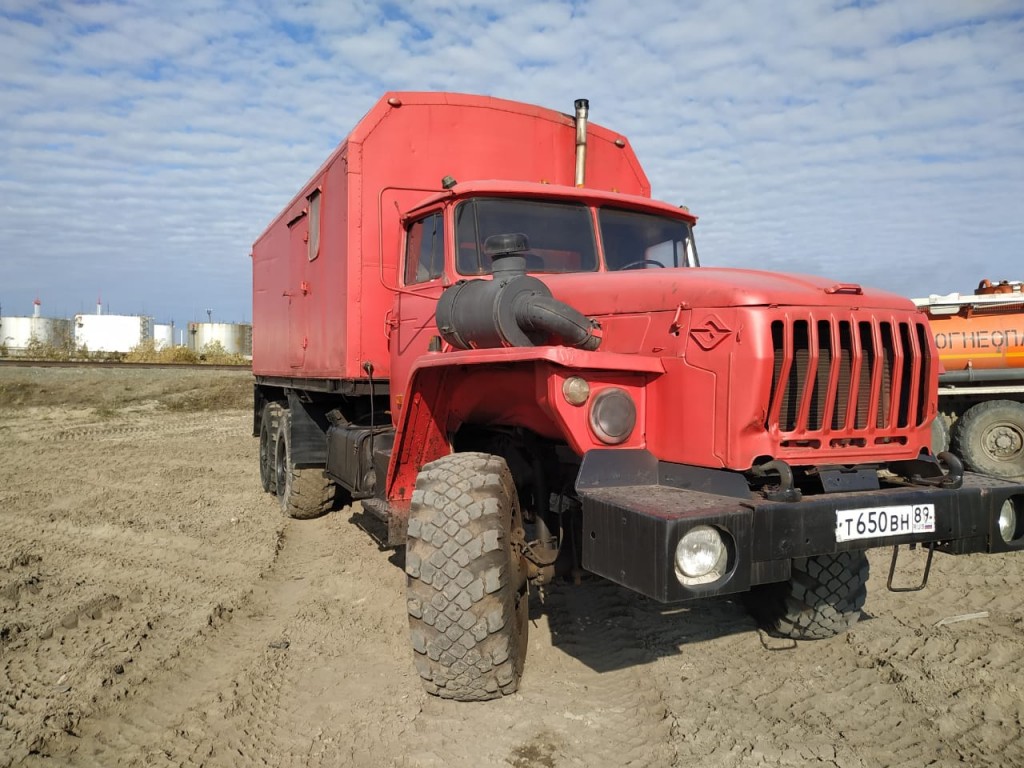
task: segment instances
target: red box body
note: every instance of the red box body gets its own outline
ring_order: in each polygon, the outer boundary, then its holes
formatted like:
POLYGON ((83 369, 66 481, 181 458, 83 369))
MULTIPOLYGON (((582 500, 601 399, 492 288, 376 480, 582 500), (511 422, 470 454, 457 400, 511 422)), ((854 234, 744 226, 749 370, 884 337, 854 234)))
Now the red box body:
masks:
MULTIPOLYGON (((375 105, 253 245, 253 368, 255 375, 334 379, 366 378, 363 363, 372 362, 375 377, 388 378, 390 371, 387 335, 394 294, 382 284, 395 285, 400 248, 399 211, 442 191, 442 179, 448 175, 461 182, 492 179, 540 182, 571 186, 574 182, 575 124, 571 115, 495 98, 446 93, 388 93, 375 105), (319 195, 319 247, 316 257, 310 260, 309 239, 317 191, 319 195)), ((650 197, 650 184, 626 138, 591 122, 588 131, 587 187, 650 197)))

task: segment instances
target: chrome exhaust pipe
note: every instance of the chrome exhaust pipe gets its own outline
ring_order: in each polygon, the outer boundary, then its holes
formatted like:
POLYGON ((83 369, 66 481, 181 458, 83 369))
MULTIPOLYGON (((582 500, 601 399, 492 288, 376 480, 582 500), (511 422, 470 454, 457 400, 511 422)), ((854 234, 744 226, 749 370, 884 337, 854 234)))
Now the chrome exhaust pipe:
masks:
POLYGON ((589 111, 589 101, 585 99, 576 99, 575 104, 576 138, 575 171, 575 187, 581 187, 585 185, 587 130, 587 123, 589 111))

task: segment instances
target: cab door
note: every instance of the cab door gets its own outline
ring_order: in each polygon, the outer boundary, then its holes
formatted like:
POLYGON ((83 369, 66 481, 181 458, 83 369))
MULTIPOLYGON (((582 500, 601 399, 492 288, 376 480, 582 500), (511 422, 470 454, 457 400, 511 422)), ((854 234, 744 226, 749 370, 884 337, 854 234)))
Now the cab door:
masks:
POLYGON ((445 245, 446 241, 443 210, 437 210, 418 217, 409 223, 406 229, 401 285, 396 294, 395 305, 391 322, 392 334, 390 341, 391 369, 391 403, 396 419, 407 387, 411 368, 416 359, 427 352, 432 338, 439 336, 435 321, 435 311, 438 300, 445 287, 444 274, 445 245))

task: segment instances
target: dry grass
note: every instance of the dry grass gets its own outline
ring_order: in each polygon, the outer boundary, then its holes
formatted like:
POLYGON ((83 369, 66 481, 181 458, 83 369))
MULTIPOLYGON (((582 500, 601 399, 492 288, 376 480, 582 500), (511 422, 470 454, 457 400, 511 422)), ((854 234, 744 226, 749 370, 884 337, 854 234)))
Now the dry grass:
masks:
POLYGON ((158 348, 153 340, 146 340, 131 350, 124 356, 123 361, 127 363, 175 363, 231 365, 247 366, 250 362, 240 354, 227 352, 219 341, 213 341, 205 345, 198 353, 182 346, 164 347, 158 348))
POLYGON ((126 408, 152 404, 175 411, 197 411, 243 409, 251 407, 253 378, 248 370, 159 369, 139 368, 127 366, 101 369, 49 368, 0 368, 0 408, 62 406, 93 408, 100 417, 111 416, 126 408))

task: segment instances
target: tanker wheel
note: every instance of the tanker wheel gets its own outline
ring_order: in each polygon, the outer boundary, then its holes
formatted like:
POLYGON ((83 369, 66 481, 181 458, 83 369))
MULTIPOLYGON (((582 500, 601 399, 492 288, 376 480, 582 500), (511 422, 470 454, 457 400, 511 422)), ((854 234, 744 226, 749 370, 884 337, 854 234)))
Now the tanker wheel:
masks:
POLYGON ((418 475, 410 509, 406 555, 407 601, 415 666, 428 693, 461 701, 493 699, 516 692, 522 674, 528 638, 528 587, 526 565, 516 542, 523 539, 522 515, 512 476, 504 459, 490 454, 471 452, 452 454, 425 465, 418 475))
POLYGON ((275 468, 277 436, 282 409, 279 403, 269 403, 264 406, 261 416, 259 439, 259 464, 261 485, 265 492, 276 493, 276 470, 275 468))
POLYGON ((946 415, 940 412, 936 416, 931 425, 931 446, 933 455, 937 455, 942 452, 948 451, 950 447, 950 422, 946 415))
POLYGON ((824 555, 793 561, 791 579, 786 582, 756 586, 744 596, 747 608, 762 627, 775 636, 801 640, 827 639, 847 631, 858 621, 866 598, 866 585, 869 574, 869 564, 864 551, 848 551, 830 555, 824 555))
POLYGON ((1024 480, 1024 404, 1007 400, 993 400, 976 404, 966 411, 958 422, 957 436, 958 450, 968 468, 981 473, 1012 480, 1024 480))
POLYGON ((278 425, 275 455, 275 491, 284 514, 294 519, 309 519, 318 517, 330 511, 334 506, 336 499, 338 486, 326 477, 321 467, 296 468, 292 459, 290 440, 290 411, 282 409, 278 425))

